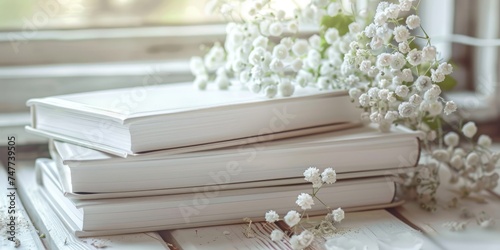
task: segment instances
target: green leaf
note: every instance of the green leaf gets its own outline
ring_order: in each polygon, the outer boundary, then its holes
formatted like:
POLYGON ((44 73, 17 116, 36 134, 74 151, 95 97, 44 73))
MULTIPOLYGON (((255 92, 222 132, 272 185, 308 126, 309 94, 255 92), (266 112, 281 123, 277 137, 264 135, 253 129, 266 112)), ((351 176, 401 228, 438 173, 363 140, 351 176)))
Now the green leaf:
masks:
POLYGON ((447 75, 444 81, 439 83, 435 83, 441 88, 442 91, 448 91, 453 89, 457 84, 457 80, 449 75, 447 75))
POLYGON ((349 30, 348 25, 355 21, 354 17, 350 15, 339 14, 334 17, 326 15, 322 17, 321 24, 325 31, 329 28, 335 28, 339 31, 339 35, 342 36, 346 34, 349 30))
POLYGON ((439 127, 440 121, 437 121, 442 118, 440 117, 425 117, 424 119, 423 117, 423 122, 428 125, 431 130, 435 130, 436 131, 439 127))

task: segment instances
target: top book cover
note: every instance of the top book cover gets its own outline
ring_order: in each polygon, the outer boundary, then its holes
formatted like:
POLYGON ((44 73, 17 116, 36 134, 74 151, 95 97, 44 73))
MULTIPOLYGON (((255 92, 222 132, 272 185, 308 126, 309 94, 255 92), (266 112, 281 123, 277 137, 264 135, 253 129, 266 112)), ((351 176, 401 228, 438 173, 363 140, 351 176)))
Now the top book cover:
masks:
POLYGON ((306 88, 298 89, 293 97, 279 97, 271 99, 255 94, 238 86, 233 86, 228 90, 209 89, 202 91, 194 89, 191 83, 170 84, 81 93, 28 100, 27 105, 31 107, 32 123, 27 127, 28 131, 52 138, 91 148, 123 157, 133 154, 158 150, 171 150, 176 153, 196 151, 258 142, 336 129, 332 124, 359 121, 361 110, 355 107, 346 91, 332 90, 321 91, 314 88, 306 88))

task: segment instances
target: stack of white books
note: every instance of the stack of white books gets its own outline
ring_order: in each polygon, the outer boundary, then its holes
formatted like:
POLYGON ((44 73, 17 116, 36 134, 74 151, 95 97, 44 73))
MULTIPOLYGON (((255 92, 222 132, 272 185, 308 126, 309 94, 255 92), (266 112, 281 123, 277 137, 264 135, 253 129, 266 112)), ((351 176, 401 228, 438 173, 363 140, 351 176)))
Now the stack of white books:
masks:
MULTIPOLYGON (((282 214, 294 208, 294 202, 299 193, 310 191, 311 185, 303 180, 303 171, 309 167, 325 168, 332 167, 337 171, 337 184, 323 186, 319 194, 322 201, 332 207, 368 209, 395 205, 395 174, 417 165, 419 153, 419 133, 398 126, 386 134, 360 123, 360 110, 353 104, 345 91, 321 91, 311 88, 300 89, 293 97, 268 99, 240 89, 195 91, 189 83, 165 85, 85 93, 29 100, 28 104, 32 111, 32 123, 27 130, 53 139, 49 144, 52 159, 40 159, 36 162, 38 190, 69 230, 79 236, 107 235, 183 228, 241 222, 244 217, 262 220, 265 212, 271 208, 282 214)), ((325 209, 318 205, 308 213, 312 215, 324 213, 325 209)))

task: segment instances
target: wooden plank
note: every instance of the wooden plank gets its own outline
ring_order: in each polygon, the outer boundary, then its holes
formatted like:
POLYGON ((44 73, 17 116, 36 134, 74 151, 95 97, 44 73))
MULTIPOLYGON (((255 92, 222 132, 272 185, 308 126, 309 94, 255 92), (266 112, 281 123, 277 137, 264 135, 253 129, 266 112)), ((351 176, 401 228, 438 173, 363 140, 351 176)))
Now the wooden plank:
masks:
POLYGON ((165 231, 159 232, 166 241, 174 245, 176 249, 193 250, 201 249, 206 250, 233 249, 290 249, 291 247, 286 236, 282 241, 276 242, 271 241, 269 234, 276 229, 280 230, 275 224, 261 223, 252 223, 251 230, 254 236, 250 238, 245 235, 248 229, 248 224, 235 224, 231 225, 207 227, 188 229, 165 231))
POLYGON ((8 219, 11 215, 8 208, 10 200, 7 200, 7 174, 6 169, 0 162, 0 182, 5 184, 1 184, 0 199, 0 225, 1 223, 0 232, 1 237, 0 240, 0 249, 18 249, 22 250, 24 249, 28 250, 33 249, 42 249, 44 248, 43 244, 38 235, 20 199, 18 192, 16 197, 15 212, 16 220, 14 221, 16 224, 16 232, 15 236, 19 241, 20 245, 16 248, 14 243, 7 239, 8 236, 6 224, 11 223, 8 219))
POLYGON ((169 249, 168 245, 165 243, 158 233, 154 232, 122 235, 97 237, 79 238, 70 233, 38 192, 35 179, 34 166, 34 162, 18 163, 22 166, 18 170, 18 177, 21 196, 26 205, 26 209, 31 216, 32 221, 38 228, 40 233, 46 234, 45 241, 48 249, 61 249, 78 250, 108 248, 124 250, 147 249, 162 250, 169 249))
POLYGON ((474 195, 473 198, 462 199, 458 202, 456 207, 450 206, 452 198, 457 196, 448 182, 451 173, 445 168, 440 168, 441 185, 437 193, 437 197, 438 206, 437 211, 431 213, 423 210, 419 206, 416 202, 408 202, 404 205, 395 209, 397 215, 403 217, 429 235, 438 243, 448 249, 455 249, 458 247, 466 249, 471 249, 474 247, 478 249, 498 249, 500 242, 498 235, 500 235, 500 227, 497 225, 487 229, 481 227, 476 221, 475 217, 465 218, 462 215, 465 208, 471 215, 479 217, 483 213, 492 218, 499 224, 500 214, 500 201, 499 197, 486 192, 482 193, 481 196, 474 195), (454 232, 448 227, 444 225, 450 222, 466 223, 465 230, 458 232, 454 232))

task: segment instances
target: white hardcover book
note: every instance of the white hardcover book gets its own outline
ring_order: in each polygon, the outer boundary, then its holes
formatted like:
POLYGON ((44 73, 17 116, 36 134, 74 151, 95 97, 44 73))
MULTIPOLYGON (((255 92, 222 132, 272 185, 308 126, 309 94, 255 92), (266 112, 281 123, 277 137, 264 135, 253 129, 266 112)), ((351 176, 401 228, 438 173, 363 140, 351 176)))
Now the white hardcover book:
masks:
MULTIPOLYGON (((57 182, 43 173, 45 169, 39 169, 37 173, 40 186, 40 192, 69 229, 78 236, 108 235, 184 228, 237 223, 247 216, 255 221, 262 221, 265 208, 270 207, 282 214, 293 208, 298 193, 310 191, 311 185, 307 184, 290 185, 234 190, 224 190, 212 189, 186 194, 164 195, 129 198, 118 198, 91 200, 68 199, 64 195, 57 182)), ((354 208, 391 206, 396 190, 393 178, 376 177, 348 180, 341 180, 333 185, 325 185, 318 196, 322 201, 333 207, 354 208)), ((316 206, 307 212, 310 215, 323 214, 325 209, 320 206, 316 206)), ((43 167, 37 163, 37 168, 43 167)))
POLYGON ((52 146, 51 154, 57 165, 67 193, 94 193, 127 192, 188 188, 217 185, 237 184, 258 187, 257 181, 267 186, 264 182, 282 181, 290 183, 302 176, 304 170, 311 166, 322 168, 333 167, 337 172, 340 179, 387 175, 391 175, 406 168, 415 166, 419 158, 419 133, 400 127, 393 127, 389 133, 381 133, 373 125, 351 129, 273 141, 214 150, 173 155, 164 155, 161 151, 123 158, 71 144, 55 141, 52 146))
MULTIPOLYGON (((107 249, 126 250, 145 249, 158 250, 166 250, 171 249, 157 232, 149 232, 130 234, 121 234, 109 236, 81 238, 77 237, 68 225, 66 221, 59 216, 58 212, 52 207, 41 193, 36 177, 35 168, 32 161, 28 162, 18 162, 16 175, 18 191, 30 219, 36 227, 36 231, 33 227, 32 231, 37 241, 41 240, 39 235, 45 235, 44 240, 45 247, 48 249, 83 250, 107 249)), ((19 248, 11 247, 14 249, 44 249, 41 243, 37 244, 33 244, 23 237, 19 248)), ((24 230, 31 230, 26 224, 20 224, 22 228, 18 231, 19 236, 24 236, 24 230)), ((2 247, 0 249, 11 249, 2 247)))
MULTIPOLYGON (((102 91, 59 96, 28 100, 27 105, 31 107, 32 119, 31 127, 26 127, 29 131, 53 138, 96 149, 123 157, 135 153, 158 150, 173 149, 184 152, 197 150, 201 147, 207 149, 227 146, 224 142, 245 138, 258 138, 262 140, 270 140, 273 134, 294 131, 345 122, 359 121, 361 112, 351 101, 346 91, 320 91, 313 88, 302 88, 297 90, 293 97, 269 99, 235 87, 227 91, 212 89, 201 91, 193 89, 190 83, 164 85, 102 91)), ((251 143, 251 140, 244 140, 237 143, 251 143)))

